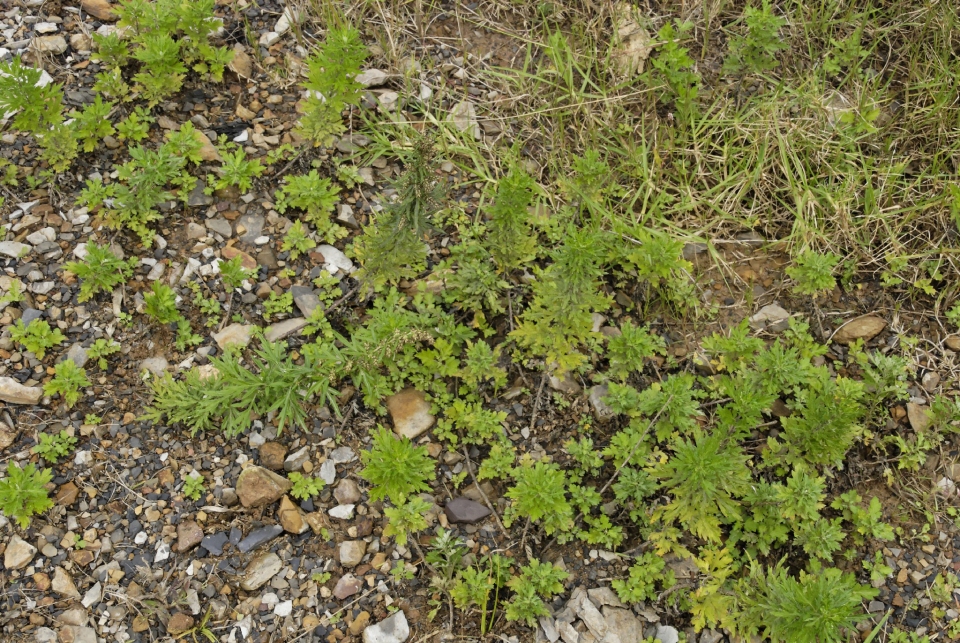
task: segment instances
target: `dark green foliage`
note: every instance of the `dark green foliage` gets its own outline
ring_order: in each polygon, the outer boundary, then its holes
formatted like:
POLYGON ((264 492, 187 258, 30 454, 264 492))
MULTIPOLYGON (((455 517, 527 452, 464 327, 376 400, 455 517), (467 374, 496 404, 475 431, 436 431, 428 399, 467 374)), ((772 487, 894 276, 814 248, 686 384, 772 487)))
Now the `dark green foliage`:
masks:
POLYGON ((424 239, 431 227, 431 219, 440 209, 444 186, 437 180, 436 171, 438 166, 432 142, 424 136, 416 141, 408 157, 406 170, 395 185, 398 195, 397 200, 389 204, 364 231, 363 235, 355 242, 354 249, 362 267, 355 276, 367 285, 368 289, 378 289, 387 283, 395 283, 401 279, 415 277, 423 266, 427 250, 424 239))
POLYGON ((800 294, 815 295, 831 290, 837 285, 832 273, 841 258, 833 253, 822 254, 808 251, 799 255, 795 261, 795 265, 787 268, 785 273, 797 283, 793 290, 800 294))
POLYGON ((264 169, 257 159, 247 160, 245 151, 239 148, 231 150, 224 147, 221 151, 222 165, 219 171, 219 177, 210 183, 213 191, 235 186, 243 193, 247 192, 251 189, 253 179, 260 176, 264 169))
POLYGON ((181 317, 176 305, 176 295, 172 288, 155 280, 151 285, 152 291, 144 296, 145 307, 144 312, 160 324, 166 324, 179 321, 181 317))
POLYGON ((493 258, 488 250, 480 241, 485 236, 485 229, 481 226, 461 230, 461 242, 451 248, 450 256, 437 267, 436 273, 445 280, 444 299, 459 308, 476 311, 486 310, 496 314, 504 311, 503 293, 510 285, 498 274, 493 258))
POLYGON ((22 468, 11 460, 7 461, 6 478, 0 480, 0 509, 7 517, 15 520, 22 529, 26 529, 30 524, 32 516, 43 512, 53 506, 53 502, 49 499, 47 491, 44 486, 52 481, 53 473, 51 469, 43 469, 38 471, 34 464, 28 464, 22 468))
POLYGON ((536 184, 531 177, 518 166, 513 166, 507 174, 498 181, 493 204, 488 208, 489 222, 487 226, 486 244, 491 256, 501 271, 510 271, 522 266, 537 254, 537 239, 531 228, 528 209, 533 199, 533 194, 536 184))
POLYGON ((307 59, 308 79, 303 85, 309 91, 299 128, 305 136, 320 144, 328 144, 331 138, 344 130, 340 113, 347 107, 359 104, 363 87, 355 79, 368 52, 361 41, 359 32, 351 27, 331 26, 322 45, 307 59))
POLYGON ((747 33, 734 35, 729 42, 729 50, 723 66, 724 73, 756 73, 772 70, 778 66, 777 54, 789 46, 779 33, 780 29, 786 24, 786 20, 774 14, 769 0, 763 0, 761 8, 746 6, 743 17, 747 33))
POLYGON ((563 372, 583 365, 586 357, 580 350, 586 343, 595 343, 598 334, 592 332, 592 313, 605 311, 611 300, 600 288, 600 279, 603 274, 604 238, 601 232, 571 227, 566 231, 564 244, 552 253, 553 264, 538 273, 538 280, 535 284, 533 301, 523 315, 518 328, 511 334, 520 345, 537 355, 544 356, 548 362, 555 362, 563 372))
POLYGON ((71 126, 77 138, 82 144, 83 152, 92 152, 103 137, 115 134, 115 129, 108 119, 114 104, 110 102, 103 103, 102 97, 98 95, 93 103, 86 105, 81 112, 71 111, 68 116, 73 119, 71 126))
POLYGON ((739 519, 741 511, 740 504, 737 500, 750 490, 751 474, 746 465, 748 459, 738 446, 726 442, 720 433, 706 434, 700 433, 692 441, 680 440, 675 444, 674 455, 656 471, 662 485, 672 496, 671 502, 662 511, 659 518, 667 524, 677 520, 687 529, 699 537, 708 540, 719 541, 721 524, 739 519))
POLYGON ((73 450, 77 443, 77 438, 73 436, 65 430, 61 430, 58 434, 42 433, 39 434, 39 442, 30 451, 39 455, 45 460, 50 463, 55 463, 61 458, 68 456, 73 450))
POLYGON ((542 563, 533 557, 529 564, 521 568, 519 575, 510 579, 507 584, 515 593, 506 610, 507 621, 522 621, 532 628, 536 623, 536 619, 540 616, 545 616, 549 614, 543 599, 549 599, 563 591, 562 581, 567 578, 569 574, 550 563, 542 563))
POLYGON ((512 501, 504 515, 504 523, 509 526, 514 520, 520 518, 536 521, 543 520, 545 530, 549 534, 559 531, 566 531, 572 526, 573 510, 566 498, 566 475, 555 463, 547 463, 540 459, 535 464, 525 460, 513 471, 515 485, 508 490, 505 496, 512 501))
POLYGON ((825 373, 807 389, 798 393, 794 414, 782 419, 784 440, 790 448, 810 463, 820 465, 838 465, 862 430, 858 423, 864 410, 860 402, 864 393, 862 383, 843 377, 831 378, 825 373))
POLYGON ((263 417, 275 410, 278 431, 289 425, 302 426, 307 416, 306 402, 316 397, 322 403, 333 404, 336 398, 329 376, 309 356, 302 365, 295 364, 285 353, 283 344, 262 341, 261 346, 247 362, 251 368, 245 368, 235 351, 227 351, 223 356, 210 359, 219 375, 203 380, 196 369, 189 370, 183 380, 175 381, 169 376, 150 381, 154 401, 144 415, 144 419, 156 422, 166 421, 171 424, 182 423, 194 434, 217 427, 223 430, 227 437, 233 437, 245 431, 251 424, 253 414, 263 417))
POLYGON ((430 489, 428 482, 433 480, 435 463, 428 455, 425 447, 416 447, 406 437, 398 437, 388 430, 380 426, 373 435, 373 444, 371 450, 360 453, 364 468, 359 474, 374 486, 370 489, 370 500, 375 501, 389 499, 396 505, 403 504, 409 496, 430 489))
POLYGON ((77 366, 73 360, 67 359, 55 365, 55 376, 43 386, 44 394, 52 396, 60 394, 68 407, 73 407, 80 398, 80 388, 87 387, 91 384, 84 369, 77 366))
POLYGON ((43 359, 46 354, 47 349, 60 345, 66 338, 58 328, 52 329, 46 320, 36 319, 26 326, 22 320, 18 320, 10 330, 11 338, 31 352, 39 359, 43 359))
POLYGON ((13 128, 30 133, 37 134, 62 121, 62 92, 60 84, 50 83, 42 87, 37 86, 42 74, 41 69, 24 66, 21 59, 18 55, 9 62, 0 62, 0 116, 9 112, 17 112, 12 121, 13 128))
POLYGON ((81 302, 87 301, 100 292, 110 291, 115 287, 129 278, 137 264, 135 256, 124 261, 116 256, 109 246, 100 246, 91 240, 86 243, 87 254, 82 261, 65 263, 64 269, 76 275, 81 281, 78 299, 81 302))
POLYGON ((306 175, 285 177, 286 185, 276 192, 277 200, 275 207, 278 212, 284 213, 288 207, 304 210, 306 214, 305 219, 314 226, 318 234, 328 243, 332 243, 337 239, 347 235, 347 231, 333 222, 329 216, 338 200, 339 187, 332 186, 330 178, 321 179, 315 169, 306 175))
POLYGON ((666 347, 663 338, 650 332, 646 326, 637 327, 628 321, 622 324, 620 328, 620 335, 611 337, 608 343, 607 354, 610 365, 609 374, 622 380, 634 372, 642 370, 644 360, 658 354, 666 355, 666 347))
POLYGON ((652 552, 646 552, 639 556, 631 567, 628 579, 614 579, 611 586, 616 592, 621 601, 629 604, 656 599, 658 592, 657 587, 658 583, 664 589, 668 589, 675 584, 674 572, 670 570, 663 571, 666 565, 664 558, 652 552))
POLYGON ((664 44, 659 49, 658 55, 652 59, 652 69, 645 74, 648 84, 660 91, 660 100, 665 103, 673 102, 680 116, 686 119, 698 113, 696 100, 699 92, 700 78, 699 74, 693 70, 694 61, 689 55, 689 48, 679 46, 680 41, 692 27, 691 23, 678 21, 672 24, 666 22, 657 33, 657 39, 664 44))
POLYGON ((843 630, 853 626, 864 617, 861 602, 876 596, 877 590, 859 585, 852 574, 844 574, 838 569, 824 569, 809 573, 801 571, 798 579, 793 577, 781 565, 765 571, 759 564, 753 562, 749 575, 737 584, 741 611, 735 625, 742 636, 754 636, 759 633, 776 643, 840 643, 847 640, 843 630))

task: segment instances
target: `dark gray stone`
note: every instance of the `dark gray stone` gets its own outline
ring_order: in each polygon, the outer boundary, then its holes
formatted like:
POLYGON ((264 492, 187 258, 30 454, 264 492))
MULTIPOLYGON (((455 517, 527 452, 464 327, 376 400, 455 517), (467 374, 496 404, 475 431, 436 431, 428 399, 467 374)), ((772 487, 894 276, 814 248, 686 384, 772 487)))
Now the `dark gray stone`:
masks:
POLYGON ((240 552, 246 553, 272 540, 283 533, 283 528, 279 525, 270 525, 252 531, 247 537, 240 541, 237 547, 240 552))
POLYGON ((448 502, 445 508, 445 512, 450 522, 457 523, 464 523, 473 524, 489 516, 491 512, 488 508, 481 504, 463 497, 458 497, 448 502))
POLYGON ((228 537, 226 533, 222 532, 218 532, 214 534, 205 536, 201 542, 201 546, 206 549, 210 553, 218 556, 223 553, 223 548, 228 541, 228 537))
POLYGON ((292 286, 290 290, 293 296, 294 302, 304 317, 309 317, 313 311, 321 304, 319 297, 314 293, 312 288, 304 286, 292 286))

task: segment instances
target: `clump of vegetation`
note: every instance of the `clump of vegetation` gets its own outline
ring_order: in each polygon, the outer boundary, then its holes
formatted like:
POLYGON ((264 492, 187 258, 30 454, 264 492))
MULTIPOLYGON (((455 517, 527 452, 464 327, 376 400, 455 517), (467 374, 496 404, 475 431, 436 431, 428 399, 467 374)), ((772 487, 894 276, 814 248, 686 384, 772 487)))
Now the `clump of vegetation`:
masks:
POLYGON ((65 429, 56 434, 44 433, 39 434, 39 441, 30 451, 37 454, 50 463, 55 463, 61 458, 68 456, 73 450, 77 443, 77 439, 65 429))
POLYGON ((32 353, 39 359, 44 359, 47 350, 61 344, 66 338, 58 328, 51 328, 47 320, 35 319, 27 326, 19 319, 11 329, 11 338, 32 353))
POLYGON ((77 366, 73 360, 66 359, 55 366, 55 373, 53 378, 44 385, 43 389, 45 394, 51 396, 59 394, 68 407, 73 407, 81 397, 80 389, 91 385, 84 369, 77 366))
POLYGON ((321 144, 327 144, 332 137, 344 131, 341 112, 348 107, 359 105, 362 86, 355 80, 367 55, 367 48, 361 43, 359 31, 351 27, 331 26, 322 45, 307 59, 308 75, 304 87, 309 91, 299 128, 305 137, 321 144))
POLYGON ((7 462, 6 477, 0 481, 0 510, 8 517, 15 520, 22 529, 26 529, 30 524, 32 516, 43 512, 53 506, 53 502, 49 498, 45 486, 52 481, 53 474, 51 469, 43 469, 39 470, 31 463, 22 468, 11 460, 7 462))
POLYGON ((89 300, 99 293, 109 291, 129 278, 137 264, 135 256, 125 260, 118 258, 109 246, 100 246, 91 240, 86 243, 86 255, 81 262, 76 261, 65 264, 64 269, 80 278, 81 286, 78 300, 82 302, 89 300))
POLYGON ((359 475, 373 485, 370 491, 371 501, 389 499, 396 504, 402 504, 410 495, 429 490, 428 482, 434 479, 434 463, 427 454, 425 447, 414 447, 408 438, 396 436, 381 426, 373 435, 373 444, 371 450, 362 453, 361 458, 364 468, 359 475))

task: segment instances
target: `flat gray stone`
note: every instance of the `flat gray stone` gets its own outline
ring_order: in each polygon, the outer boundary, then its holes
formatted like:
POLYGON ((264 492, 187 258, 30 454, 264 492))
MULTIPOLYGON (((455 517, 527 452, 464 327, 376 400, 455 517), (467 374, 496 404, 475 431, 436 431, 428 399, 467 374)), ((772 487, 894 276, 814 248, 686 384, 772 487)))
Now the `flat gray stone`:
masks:
POLYGON ((225 238, 229 238, 233 236, 233 231, 231 223, 225 219, 218 217, 212 219, 208 219, 205 223, 207 228, 211 231, 225 238))
POLYGON ((294 302, 304 317, 309 317, 313 311, 321 305, 321 301, 312 288, 305 286, 292 286, 290 291, 293 296, 294 302))
POLYGON ((276 342, 303 329, 308 323, 306 319, 301 316, 296 318, 288 319, 269 326, 263 336, 270 342, 276 342))
POLYGON ((287 472, 293 472, 300 471, 306 461, 309 460, 310 454, 309 446, 305 446, 285 458, 283 465, 283 469, 287 472))
POLYGON ((22 539, 18 536, 14 534, 11 538, 4 553, 4 567, 9 570, 22 568, 32 561, 37 552, 36 548, 22 539))
POLYGON ((671 626, 661 625, 657 625, 657 631, 656 629, 655 639, 661 643, 679 643, 679 633, 677 629, 671 626))
POLYGON ((24 386, 12 378, 8 377, 0 377, 0 400, 12 404, 21 404, 34 405, 38 404, 42 396, 42 388, 24 386))
POLYGON ((491 512, 486 506, 472 500, 463 497, 460 497, 450 500, 446 505, 444 510, 450 522, 473 524, 489 516, 491 512))
POLYGON ((260 215, 246 214, 240 216, 237 221, 237 227, 238 233, 241 227, 245 230, 240 236, 241 241, 252 244, 256 238, 261 237, 264 224, 264 217, 260 215))
POLYGON ((366 627, 363 632, 363 643, 402 643, 407 640, 410 634, 410 630, 404 613, 401 609, 394 613, 394 614, 378 623, 366 627))
POLYGON ((347 567, 354 567, 360 563, 366 551, 366 543, 363 541, 346 541, 340 544, 340 561, 342 566, 347 567))
POLYGON ((255 559, 247 568, 240 584, 242 589, 249 591, 255 591, 272 579, 281 569, 283 564, 277 553, 269 552, 255 559))

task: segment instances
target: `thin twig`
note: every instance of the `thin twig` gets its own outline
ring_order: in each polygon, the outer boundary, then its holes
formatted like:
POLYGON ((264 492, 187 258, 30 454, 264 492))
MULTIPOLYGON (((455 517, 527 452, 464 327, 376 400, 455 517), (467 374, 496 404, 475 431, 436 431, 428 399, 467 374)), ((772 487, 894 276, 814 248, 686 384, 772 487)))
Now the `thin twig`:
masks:
POLYGON ((478 480, 474 473, 467 448, 464 445, 463 450, 466 461, 467 470, 471 477, 477 490, 494 516, 505 537, 508 535, 506 530, 496 510, 488 497, 482 489, 478 480))
POLYGON ((530 427, 531 432, 534 428, 540 405, 541 394, 548 377, 547 371, 545 370, 542 377, 537 393, 531 419, 529 429, 530 427))

